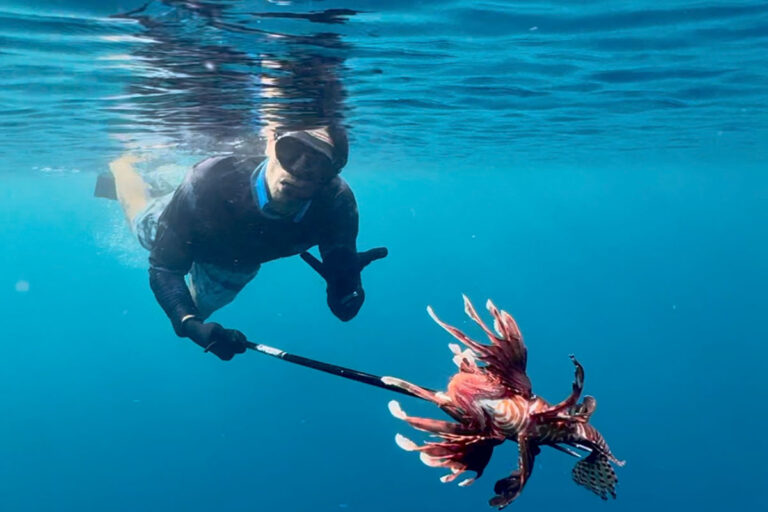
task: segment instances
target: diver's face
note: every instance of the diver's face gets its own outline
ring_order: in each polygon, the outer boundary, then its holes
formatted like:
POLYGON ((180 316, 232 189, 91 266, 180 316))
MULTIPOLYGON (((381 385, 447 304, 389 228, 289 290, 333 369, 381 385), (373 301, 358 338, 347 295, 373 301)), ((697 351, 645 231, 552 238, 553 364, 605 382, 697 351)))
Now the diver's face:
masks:
POLYGON ((292 138, 285 138, 274 144, 272 150, 267 153, 270 158, 268 173, 268 181, 273 199, 280 200, 298 199, 303 200, 310 199, 327 183, 336 175, 328 158, 321 153, 292 138))
POLYGON ((306 200, 314 197, 325 183, 310 176, 310 177, 297 176, 287 171, 280 163, 277 159, 270 159, 267 171, 268 183, 273 200, 281 201, 284 200, 306 200))

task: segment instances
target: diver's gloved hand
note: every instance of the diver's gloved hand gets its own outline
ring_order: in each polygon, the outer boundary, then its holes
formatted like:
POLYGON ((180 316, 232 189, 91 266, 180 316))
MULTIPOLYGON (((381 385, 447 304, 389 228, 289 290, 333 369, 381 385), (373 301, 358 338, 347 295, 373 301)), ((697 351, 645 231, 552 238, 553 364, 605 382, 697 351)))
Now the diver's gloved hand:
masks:
POLYGON ((328 253, 322 262, 307 251, 301 254, 302 259, 306 262, 326 280, 327 286, 327 302, 333 314, 343 321, 351 320, 358 312, 364 302, 365 296, 361 281, 361 270, 373 261, 387 256, 388 251, 384 246, 361 252, 355 252, 346 248, 338 248, 328 253))
POLYGON ((191 339, 197 344, 205 349, 205 352, 210 352, 214 354, 222 360, 226 361, 230 360, 237 354, 245 352, 246 348, 246 338, 244 334, 236 330, 223 328, 220 324, 212 322, 205 323, 195 318, 190 318, 183 323, 183 330, 185 335, 191 339))

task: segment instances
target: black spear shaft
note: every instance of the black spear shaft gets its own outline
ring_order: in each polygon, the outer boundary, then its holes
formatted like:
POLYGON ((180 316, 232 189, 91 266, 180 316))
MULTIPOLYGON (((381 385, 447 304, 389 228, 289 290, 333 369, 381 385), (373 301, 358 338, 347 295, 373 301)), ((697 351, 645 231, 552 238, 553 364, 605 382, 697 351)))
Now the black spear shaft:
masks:
POLYGON ((371 374, 319 361, 288 353, 276 348, 266 345, 247 341, 246 346, 250 349, 292 363, 311 368, 348 379, 354 380, 362 383, 381 388, 418 398, 420 397, 404 389, 382 382, 381 377, 371 374))

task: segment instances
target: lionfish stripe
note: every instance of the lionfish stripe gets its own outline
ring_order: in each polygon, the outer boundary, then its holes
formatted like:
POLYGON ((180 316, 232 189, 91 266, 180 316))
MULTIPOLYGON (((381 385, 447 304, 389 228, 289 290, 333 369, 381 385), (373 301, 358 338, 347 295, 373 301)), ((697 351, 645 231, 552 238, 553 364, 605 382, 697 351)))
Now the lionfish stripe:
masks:
POLYGON ((510 335, 510 337, 518 340, 522 340, 522 334, 517 323, 512 316, 505 311, 502 311, 501 313, 503 321, 507 331, 510 335))
POLYGON ((486 307, 487 309, 494 319, 494 328, 499 335, 503 338, 508 340, 514 338, 513 333, 508 332, 506 324, 502 321, 501 314, 497 308, 490 299, 486 303, 486 307))
POLYGON ((457 339, 473 350, 481 354, 486 352, 484 346, 469 338, 468 336, 458 329, 444 322, 438 318, 431 307, 428 307, 427 310, 433 320, 445 330, 457 339))
POLYGON ((463 295, 465 313, 478 325, 482 328, 482 329, 488 336, 493 343, 497 343, 499 340, 497 336, 490 330, 479 316, 467 296, 463 295))
POLYGON ((577 403, 583 389, 584 379, 584 372, 583 368, 573 355, 569 356, 575 366, 575 378, 572 387, 572 392, 568 397, 559 403, 541 412, 534 415, 536 419, 556 418, 560 413, 573 406, 577 403))

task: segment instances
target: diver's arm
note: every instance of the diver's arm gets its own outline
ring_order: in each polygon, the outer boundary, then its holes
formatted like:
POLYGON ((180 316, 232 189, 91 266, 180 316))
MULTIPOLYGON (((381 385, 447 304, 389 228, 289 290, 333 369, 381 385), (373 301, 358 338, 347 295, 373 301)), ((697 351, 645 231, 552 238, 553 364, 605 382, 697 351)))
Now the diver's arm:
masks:
POLYGON ((179 188, 159 219, 155 241, 149 257, 150 267, 149 271, 150 285, 156 299, 170 320, 177 335, 183 336, 182 322, 189 316, 199 316, 199 312, 195 304, 185 281, 185 276, 191 268, 193 259, 190 248, 192 241, 190 226, 193 223, 189 183, 185 182, 179 188))
POLYGON ((328 213, 319 245, 320 253, 324 260, 333 252, 339 250, 356 253, 356 241, 359 229, 359 215, 356 200, 350 187, 341 178, 337 177, 340 181, 339 188, 328 206, 328 213))
POLYGON ((326 231, 319 245, 322 263, 309 253, 303 253, 302 258, 316 270, 327 281, 327 302, 332 312, 344 322, 353 318, 362 306, 365 298, 360 272, 370 263, 387 255, 387 249, 382 247, 358 253, 355 245, 358 232, 358 211, 352 191, 343 183, 340 192, 336 195, 326 231))
POLYGON ((150 258, 150 284, 157 300, 171 321, 177 336, 187 337, 201 347, 227 362, 235 355, 246 351, 246 338, 240 331, 227 329, 216 323, 203 321, 189 291, 184 278, 191 265, 191 260, 183 249, 184 244, 179 244, 180 239, 174 232, 166 227, 150 258), (164 264, 170 264, 176 268, 165 268, 159 263, 164 260, 164 264))
POLYGON ((149 271, 151 288, 157 301, 163 309, 170 320, 177 335, 184 338, 183 321, 193 317, 199 317, 199 312, 195 305, 185 281, 184 276, 160 267, 152 266, 149 271))
POLYGON ((205 322, 196 306, 184 278, 191 268, 193 261, 192 247, 194 242, 193 228, 196 224, 196 206, 200 199, 195 192, 196 187, 191 186, 193 182, 202 187, 206 186, 205 176, 216 176, 203 172, 218 161, 209 159, 207 168, 200 163, 193 171, 196 179, 189 177, 176 191, 172 199, 160 217, 154 245, 150 255, 150 285, 158 302, 170 320, 177 335, 188 338, 201 347, 225 361, 246 350, 246 338, 241 332, 231 329, 226 329, 217 323, 205 322))
POLYGON ((322 271, 318 270, 326 281, 327 303, 332 312, 342 321, 352 320, 362 306, 365 296, 361 279, 361 269, 358 263, 356 240, 358 233, 359 218, 356 202, 352 191, 344 184, 329 209, 329 215, 319 247, 322 260, 322 271))

